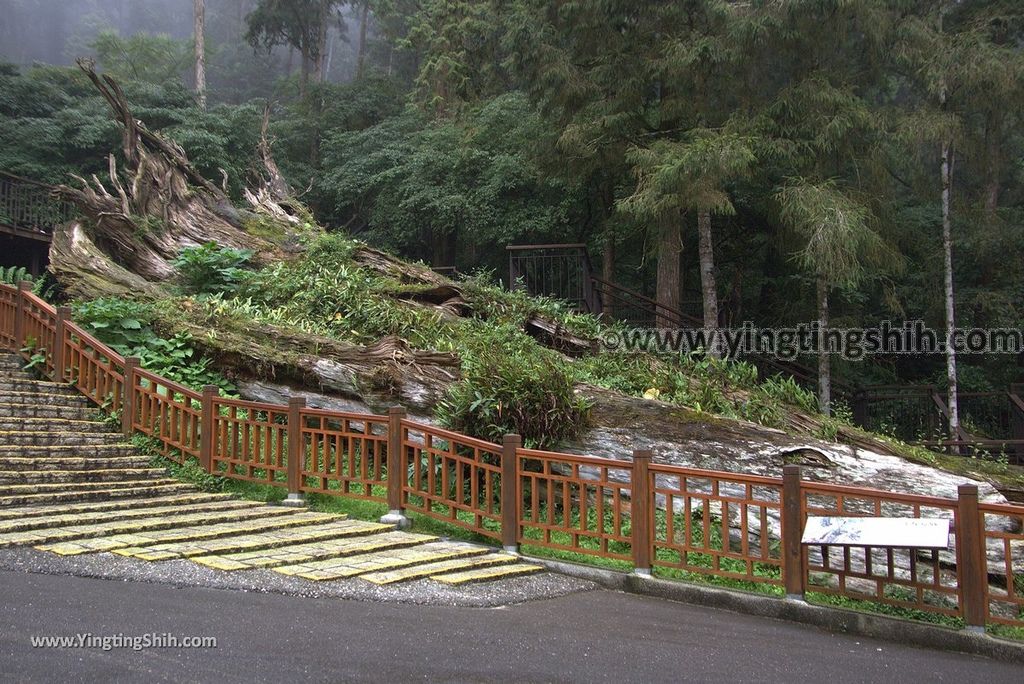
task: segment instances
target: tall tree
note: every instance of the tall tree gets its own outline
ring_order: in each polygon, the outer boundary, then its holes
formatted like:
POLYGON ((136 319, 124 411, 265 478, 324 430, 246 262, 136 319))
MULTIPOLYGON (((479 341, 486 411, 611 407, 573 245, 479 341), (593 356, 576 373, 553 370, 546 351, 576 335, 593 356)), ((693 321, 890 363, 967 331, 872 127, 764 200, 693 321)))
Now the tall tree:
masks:
POLYGON ((199 104, 202 109, 206 109, 206 79, 205 56, 205 0, 193 0, 194 18, 194 40, 195 62, 195 87, 199 104))
POLYGON ((646 148, 634 148, 628 155, 638 179, 636 191, 620 203, 621 208, 642 218, 655 219, 667 212, 674 214, 690 211, 696 212, 698 231, 698 245, 703 307, 703 321, 707 336, 708 352, 717 357, 722 355, 723 347, 715 332, 719 324, 718 298, 715 271, 712 225, 712 214, 735 214, 735 208, 725 187, 729 181, 747 174, 755 160, 752 141, 735 133, 718 130, 696 129, 686 133, 682 140, 660 140, 646 148))
POLYGON ((337 20, 337 9, 344 0, 260 0, 255 8, 247 17, 248 29, 245 38, 255 47, 262 47, 268 50, 278 45, 287 45, 295 48, 301 56, 301 88, 304 96, 312 73, 319 81, 323 77, 327 48, 327 37, 330 23, 337 20))
POLYGON ((829 293, 836 286, 851 288, 859 284, 871 267, 884 264, 892 256, 880 236, 869 227, 870 213, 864 204, 848 197, 834 182, 810 183, 797 178, 776 194, 782 220, 803 239, 804 247, 797 255, 799 263, 814 276, 818 311, 819 339, 818 362, 819 396, 819 410, 827 416, 831 411, 831 359, 827 343, 830 320, 829 293))

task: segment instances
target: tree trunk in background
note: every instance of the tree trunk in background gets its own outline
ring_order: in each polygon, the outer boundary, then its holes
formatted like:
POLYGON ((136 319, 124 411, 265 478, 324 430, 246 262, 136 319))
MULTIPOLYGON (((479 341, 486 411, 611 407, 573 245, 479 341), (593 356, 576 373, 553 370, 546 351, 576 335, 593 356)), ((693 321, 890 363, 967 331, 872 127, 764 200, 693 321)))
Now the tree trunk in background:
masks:
POLYGON ((1000 173, 1002 138, 1001 113, 991 112, 986 123, 986 158, 987 175, 984 196, 984 207, 986 219, 991 223, 995 222, 1000 190, 1000 173))
POLYGON ((829 325, 828 281, 822 273, 817 276, 817 297, 819 320, 819 351, 818 366, 819 394, 818 398, 819 410, 826 415, 830 415, 831 395, 831 371, 830 356, 826 341, 826 335, 829 325))
POLYGON ((959 428, 959 414, 958 409, 956 355, 953 343, 953 332, 955 328, 955 313, 954 298, 951 223, 951 190, 953 167, 953 157, 952 144, 946 141, 942 146, 941 174, 942 178, 942 211, 944 270, 945 320, 947 330, 946 341, 949 423, 950 439, 957 439, 959 428))
MULTIPOLYGON (((615 252, 615 233, 609 228, 605 236, 602 258, 602 278, 608 282, 614 282, 615 252)), ((602 298, 602 315, 609 320, 614 314, 614 307, 610 296, 607 295, 602 298)))
POLYGON ((319 25, 317 43, 316 57, 314 63, 314 70, 313 75, 315 83, 323 83, 325 74, 325 66, 327 54, 327 42, 328 32, 327 17, 323 16, 319 25))
POLYGON ((369 0, 363 2, 360 24, 359 38, 357 56, 356 79, 363 78, 365 66, 366 41, 369 10, 369 0))
MULTIPOLYGON (((664 221, 660 228, 658 244, 658 256, 656 286, 656 300, 659 305, 678 311, 680 307, 680 257, 682 249, 680 226, 680 217, 674 217, 664 221)), ((655 325, 663 327, 677 327, 679 323, 674 316, 659 310, 655 325)))
POLYGON ((711 221, 711 215, 709 211, 700 211, 698 214, 699 256, 703 306, 703 317, 708 346, 707 353, 717 358, 722 358, 722 349, 716 332, 719 324, 719 315, 716 280, 714 270, 714 256, 711 221))
POLYGON ((199 104, 202 109, 206 110, 206 85, 205 62, 205 0, 193 0, 194 10, 194 38, 195 60, 195 86, 199 104))

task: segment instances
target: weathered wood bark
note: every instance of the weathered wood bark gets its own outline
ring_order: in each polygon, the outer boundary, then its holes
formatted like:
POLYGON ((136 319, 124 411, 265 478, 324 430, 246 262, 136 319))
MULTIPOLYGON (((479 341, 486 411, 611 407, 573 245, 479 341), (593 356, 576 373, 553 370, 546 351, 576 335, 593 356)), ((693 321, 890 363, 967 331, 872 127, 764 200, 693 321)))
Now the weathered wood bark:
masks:
MULTIPOLYGON (((660 228, 658 239, 658 258, 656 280, 656 300, 659 305, 678 311, 680 307, 680 255, 682 250, 679 221, 671 219, 667 219, 660 228)), ((675 323, 671 316, 658 315, 656 325, 666 327, 674 327, 675 323)))
POLYGON ((459 358, 453 354, 412 349, 403 339, 388 336, 369 346, 361 346, 254 322, 240 324, 235 321, 214 320, 193 322, 176 319, 166 324, 168 334, 184 331, 191 334, 194 345, 217 362, 219 368, 231 377, 254 379, 269 379, 317 388, 324 392, 355 399, 380 407, 399 402, 421 410, 432 409, 459 375, 459 358), (217 335, 208 335, 209 329, 217 329, 217 335))
POLYGON ((717 331, 719 320, 719 314, 715 273, 711 216, 710 211, 701 210, 698 214, 699 257, 703 307, 703 320, 709 346, 707 353, 719 359, 722 355, 722 348, 718 340, 717 331))
POLYGON ((278 258, 283 255, 275 245, 245 232, 242 226, 243 217, 233 206, 223 190, 201 175, 192 165, 179 145, 151 131, 134 116, 120 87, 111 77, 97 75, 91 62, 82 60, 78 63, 109 105, 122 130, 122 149, 126 163, 125 171, 118 170, 112 155, 109 160, 108 177, 105 182, 94 175, 91 179, 77 178, 78 188, 60 184, 52 190, 56 195, 75 204, 86 219, 75 226, 72 233, 55 239, 55 247, 50 251, 53 270, 62 274, 65 288, 85 297, 96 284, 92 276, 99 270, 116 274, 119 268, 151 283, 165 282, 176 274, 171 261, 186 247, 213 241, 223 246, 255 250, 257 262, 278 258), (85 263, 80 259, 87 251, 93 260, 108 260, 113 263, 100 266, 85 263))

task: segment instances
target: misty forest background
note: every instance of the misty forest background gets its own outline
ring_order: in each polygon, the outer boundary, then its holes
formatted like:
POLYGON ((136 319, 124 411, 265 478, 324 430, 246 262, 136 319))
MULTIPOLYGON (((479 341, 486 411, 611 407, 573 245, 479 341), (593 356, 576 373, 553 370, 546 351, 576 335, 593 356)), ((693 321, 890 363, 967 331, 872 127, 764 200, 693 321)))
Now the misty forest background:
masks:
MULTIPOLYGON (((828 312, 833 327, 876 326, 880 320, 922 319, 938 331, 946 328, 944 227, 949 233, 956 321, 959 327, 1020 328, 1024 299, 1024 3, 1014 0, 788 0, 784 2, 712 0, 557 1, 525 0, 204 0, 204 85, 196 80, 194 0, 0 0, 0 169, 52 183, 68 182, 69 174, 105 174, 107 153, 119 148, 120 134, 104 102, 73 61, 85 55, 122 83, 138 117, 180 143, 206 177, 226 182, 236 199, 250 171, 265 103, 273 104, 270 128, 278 164, 323 225, 430 264, 506 277, 506 244, 585 242, 605 277, 694 315, 736 327, 749 320, 763 327, 809 322, 828 312)), ((834 375, 857 383, 920 382, 946 385, 946 360, 936 355, 833 364, 834 375)), ((1024 379, 1020 360, 1011 356, 961 357, 958 376, 962 390, 997 390, 1024 379)))

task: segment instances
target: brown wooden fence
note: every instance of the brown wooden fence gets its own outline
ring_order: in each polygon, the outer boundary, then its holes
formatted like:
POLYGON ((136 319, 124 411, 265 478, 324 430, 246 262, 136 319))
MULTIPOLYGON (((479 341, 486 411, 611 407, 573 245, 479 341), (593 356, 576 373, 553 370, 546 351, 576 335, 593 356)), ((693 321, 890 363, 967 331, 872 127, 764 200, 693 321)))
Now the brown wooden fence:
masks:
POLYGON ((74 207, 69 203, 55 199, 50 193, 50 186, 28 179, 6 173, 0 171, 0 232, 9 233, 19 236, 48 242, 51 238, 54 228, 70 220, 74 214, 74 207))
POLYGON ((775 586, 792 597, 814 592, 960 618, 971 628, 994 623, 1024 627, 1024 507, 979 503, 976 486, 962 485, 954 498, 929 497, 803 481, 797 466, 786 466, 780 479, 651 463, 651 453, 637 450, 630 461, 526 449, 510 434, 501 446, 407 419, 401 408, 384 416, 310 409, 300 397, 282 406, 220 397, 211 385, 199 393, 138 367, 138 359, 121 357, 69 320, 68 308, 55 309, 30 293, 25 282, 19 289, 0 284, 0 347, 45 358, 35 366, 48 377, 70 383, 99 406, 120 414, 126 436, 137 432, 149 436, 164 455, 179 462, 194 458, 205 470, 225 477, 283 486, 292 495, 314 492, 385 501, 393 511, 411 510, 452 523, 500 541, 502 546, 553 549, 670 576, 721 578, 775 586), (801 531, 808 515, 945 518, 950 521, 950 551, 801 545, 801 531))

